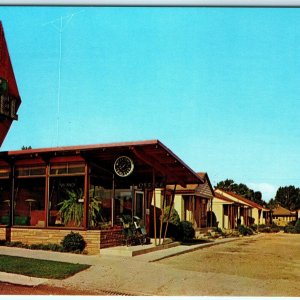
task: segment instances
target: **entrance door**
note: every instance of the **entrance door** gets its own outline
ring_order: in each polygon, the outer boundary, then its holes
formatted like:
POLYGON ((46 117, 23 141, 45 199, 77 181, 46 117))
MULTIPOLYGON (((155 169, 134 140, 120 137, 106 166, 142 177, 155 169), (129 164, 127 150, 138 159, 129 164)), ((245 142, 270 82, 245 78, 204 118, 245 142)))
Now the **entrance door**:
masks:
POLYGON ((135 191, 134 211, 134 215, 139 217, 140 219, 144 220, 144 192, 140 191, 135 191))

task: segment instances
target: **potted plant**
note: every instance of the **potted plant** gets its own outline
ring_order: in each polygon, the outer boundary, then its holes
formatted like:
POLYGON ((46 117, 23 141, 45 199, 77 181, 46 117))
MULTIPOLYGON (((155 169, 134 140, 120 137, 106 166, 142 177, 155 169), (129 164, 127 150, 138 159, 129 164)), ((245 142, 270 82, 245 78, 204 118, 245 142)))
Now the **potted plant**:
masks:
POLYGON ((80 226, 82 225, 83 213, 83 192, 81 188, 75 188, 73 189, 65 189, 65 191, 66 199, 61 202, 58 204, 60 207, 59 212, 59 216, 60 214, 63 224, 64 224, 71 227, 74 226, 80 226))
MULTIPOLYGON (((58 204, 60 206, 59 213, 61 217, 63 224, 70 227, 75 226, 81 226, 82 224, 84 206, 83 203, 83 192, 81 188, 67 189, 64 192, 66 196, 64 200, 58 204)), ((96 197, 90 197, 89 206, 89 222, 91 227, 96 227, 99 222, 103 221, 101 214, 101 201, 96 197)))

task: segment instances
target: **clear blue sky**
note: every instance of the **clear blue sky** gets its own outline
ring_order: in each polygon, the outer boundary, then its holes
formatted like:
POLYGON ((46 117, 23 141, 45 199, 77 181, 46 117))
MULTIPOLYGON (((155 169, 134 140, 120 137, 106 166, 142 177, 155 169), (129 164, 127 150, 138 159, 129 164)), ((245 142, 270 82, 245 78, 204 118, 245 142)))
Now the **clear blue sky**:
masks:
POLYGON ((3 23, 16 78, 23 103, 19 111, 19 121, 14 123, 1 149, 6 150, 20 149, 24 145, 38 147, 90 144, 151 139, 159 139, 196 171, 207 171, 213 184, 223 179, 230 178, 263 192, 263 198, 268 201, 279 186, 292 185, 300 186, 300 9, 258 8, 154 8, 81 7, 0 7, 0 18, 3 23), (63 21, 59 115, 58 110, 59 21, 44 25, 53 20, 74 13, 73 19, 63 21))

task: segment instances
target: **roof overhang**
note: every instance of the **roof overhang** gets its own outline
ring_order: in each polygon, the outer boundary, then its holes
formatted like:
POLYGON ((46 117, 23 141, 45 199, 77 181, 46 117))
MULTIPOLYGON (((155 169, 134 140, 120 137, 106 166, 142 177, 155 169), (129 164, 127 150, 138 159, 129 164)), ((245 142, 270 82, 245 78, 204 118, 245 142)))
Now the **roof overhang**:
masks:
POLYGON ((9 151, 2 155, 0 155, 0 159, 6 157, 16 160, 42 159, 46 162, 54 157, 61 157, 67 159, 71 156, 77 156, 84 159, 84 160, 102 168, 113 174, 113 166, 116 159, 120 156, 125 155, 130 157, 134 161, 135 171, 127 178, 133 182, 145 180, 151 183, 154 175, 157 180, 163 181, 164 184, 179 184, 182 186, 189 184, 198 184, 204 182, 198 175, 167 147, 158 140, 146 140, 148 141, 129 142, 76 146, 72 146, 49 148, 29 149, 25 150, 9 151))

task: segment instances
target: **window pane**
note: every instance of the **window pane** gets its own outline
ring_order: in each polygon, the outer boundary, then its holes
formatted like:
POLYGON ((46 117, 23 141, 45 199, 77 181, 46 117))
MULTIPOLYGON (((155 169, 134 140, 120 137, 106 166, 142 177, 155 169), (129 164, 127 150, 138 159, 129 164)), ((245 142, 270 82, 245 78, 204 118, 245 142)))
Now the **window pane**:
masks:
POLYGON ((34 176, 44 176, 45 174, 45 166, 27 166, 25 167, 17 167, 16 170, 16 175, 17 177, 34 176))
POLYGON ((89 198, 89 222, 90 222, 89 226, 92 228, 103 228, 111 226, 111 218, 112 210, 111 212, 112 204, 112 189, 106 189, 102 186, 90 184, 89 198))
POLYGON ((0 178, 9 178, 10 172, 10 168, 6 167, 1 167, 0 170, 0 178))
POLYGON ((0 212, 0 224, 2 225, 6 225, 9 223, 10 207, 11 192, 10 187, 10 181, 5 179, 1 179, 0 182, 0 203, 1 207, 0 212))
POLYGON ((82 163, 64 163, 66 164, 62 164, 52 165, 50 168, 50 175, 54 175, 71 174, 84 174, 85 170, 85 165, 82 163))
POLYGON ((50 178, 49 201, 49 219, 48 226, 82 227, 83 222, 83 215, 84 201, 83 197, 84 185, 84 176, 73 176, 71 177, 58 177, 50 178))
POLYGON ((15 182, 15 196, 14 213, 14 217, 13 224, 21 226, 30 226, 45 227, 45 208, 44 204, 45 200, 45 178, 17 178, 15 182))

